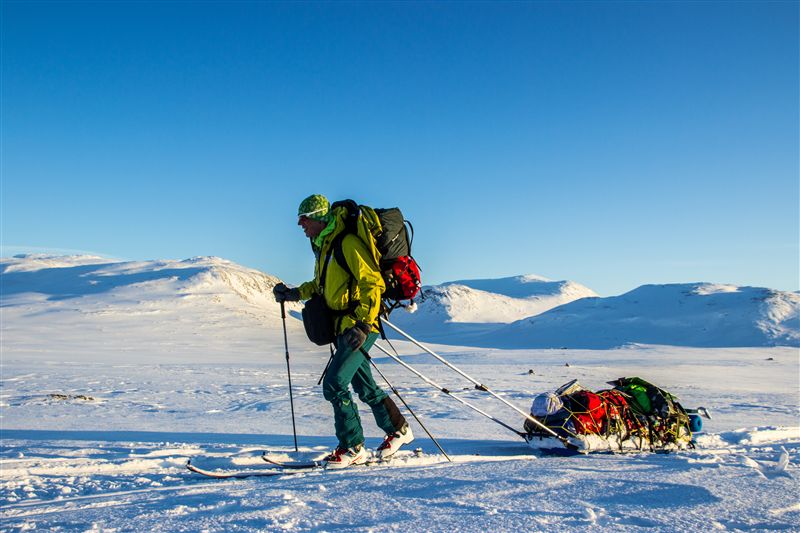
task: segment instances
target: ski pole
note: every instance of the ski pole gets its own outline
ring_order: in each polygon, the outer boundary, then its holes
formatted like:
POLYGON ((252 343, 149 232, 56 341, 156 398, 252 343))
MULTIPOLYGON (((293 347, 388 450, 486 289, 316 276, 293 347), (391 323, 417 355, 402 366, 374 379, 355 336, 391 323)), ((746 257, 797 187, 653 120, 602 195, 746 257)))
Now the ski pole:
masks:
POLYGON ((359 349, 362 353, 370 362, 375 369, 390 388, 394 394, 398 397, 408 411, 409 411, 416 421, 422 428, 449 462, 453 462, 449 455, 447 454, 439 443, 422 422, 402 397, 397 390, 388 380, 369 355, 367 351, 362 348, 359 349))
POLYGON ((285 350, 290 397, 290 401, 292 420, 295 452, 298 452, 297 438, 293 400, 292 383, 291 376, 288 341, 286 321, 285 306, 284 300, 280 302, 281 310, 281 314, 283 326, 283 330, 285 345, 285 350))
POLYGON ((545 425, 528 413, 525 412, 467 374, 428 348, 396 326, 384 318, 380 320, 389 326, 417 346, 474 384, 476 389, 486 392, 516 411, 545 431, 558 439, 569 449, 576 449, 576 446, 568 441, 567 438, 560 435, 545 425))
POLYGON ((397 356, 390 353, 380 345, 376 343, 375 346, 385 354, 430 385, 453 398, 461 403, 509 430, 521 437, 525 439, 525 433, 519 431, 511 426, 489 414, 472 404, 455 395, 449 390, 443 387, 427 377, 417 370, 403 361, 397 356))
POLYGON ((332 345, 329 345, 330 350, 331 354, 329 359, 318 381, 317 385, 321 385, 322 382, 328 370, 333 359, 334 353, 334 351, 332 345))

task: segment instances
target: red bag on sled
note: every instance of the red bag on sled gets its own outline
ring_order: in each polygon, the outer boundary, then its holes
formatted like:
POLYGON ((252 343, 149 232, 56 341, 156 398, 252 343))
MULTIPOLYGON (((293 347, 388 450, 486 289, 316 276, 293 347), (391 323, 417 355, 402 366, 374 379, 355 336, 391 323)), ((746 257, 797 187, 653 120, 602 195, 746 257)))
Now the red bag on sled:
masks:
MULTIPOLYGON (((616 390, 612 389, 598 392, 604 403, 608 422, 614 426, 617 430, 626 430, 629 432, 638 429, 640 425, 632 411, 627 400, 623 394, 616 390)), ((606 428, 607 433, 614 430, 610 428, 606 428)))
POLYGON ((582 390, 568 395, 569 403, 569 407, 574 428, 576 434, 602 434, 604 422, 606 418, 606 408, 602 396, 589 391, 582 390))

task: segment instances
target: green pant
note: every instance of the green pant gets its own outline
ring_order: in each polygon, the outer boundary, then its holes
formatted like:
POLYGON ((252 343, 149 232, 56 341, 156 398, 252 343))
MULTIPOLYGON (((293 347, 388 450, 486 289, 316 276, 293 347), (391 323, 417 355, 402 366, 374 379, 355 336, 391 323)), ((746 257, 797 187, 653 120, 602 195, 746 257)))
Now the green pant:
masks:
MULTIPOLYGON (((371 407, 377 425, 386 433, 391 433, 399 429, 392 420, 392 415, 387 407, 387 403, 394 405, 383 390, 376 384, 371 372, 370 363, 361 351, 349 349, 339 336, 336 340, 337 349, 333 356, 323 383, 323 392, 325 399, 331 402, 333 407, 335 431, 341 448, 351 448, 364 442, 363 430, 357 408, 353 401, 349 388, 350 384, 362 402, 371 407)), ((361 348, 367 353, 378 337, 378 333, 371 333, 361 348)))

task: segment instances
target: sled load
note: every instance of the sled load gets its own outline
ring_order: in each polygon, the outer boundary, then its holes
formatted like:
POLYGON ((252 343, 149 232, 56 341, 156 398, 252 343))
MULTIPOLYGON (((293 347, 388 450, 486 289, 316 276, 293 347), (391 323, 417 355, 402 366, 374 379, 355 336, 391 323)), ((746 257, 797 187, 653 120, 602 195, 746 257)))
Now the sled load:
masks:
POLYGON ((598 451, 671 451, 692 447, 692 433, 702 430, 702 423, 698 413, 685 410, 674 395, 638 377, 622 378, 609 382, 614 388, 593 392, 585 389, 575 380, 565 384, 553 392, 539 394, 534 398, 531 408, 531 416, 551 431, 547 430, 527 419, 524 426, 527 442, 535 449, 563 449, 564 438, 583 453, 598 451))

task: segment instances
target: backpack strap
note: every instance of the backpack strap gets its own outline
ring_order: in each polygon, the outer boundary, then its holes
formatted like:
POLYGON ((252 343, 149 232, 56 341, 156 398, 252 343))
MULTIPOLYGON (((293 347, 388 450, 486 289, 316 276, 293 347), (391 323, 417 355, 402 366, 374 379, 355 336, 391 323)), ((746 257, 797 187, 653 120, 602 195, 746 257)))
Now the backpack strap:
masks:
MULTIPOLYGON (((343 253, 341 249, 342 242, 346 234, 344 231, 335 237, 332 243, 332 251, 329 251, 324 260, 323 269, 320 276, 320 286, 324 289, 328 266, 332 256, 347 272, 353 281, 355 279, 351 270, 344 259, 343 253)), ((348 307, 342 310, 329 309, 330 313, 336 317, 335 328, 337 331, 343 317, 354 313, 355 309, 360 305, 360 301, 354 300, 354 290, 351 282, 348 289, 348 307)))
POLYGON ((333 239, 331 246, 332 250, 326 258, 326 262, 323 268, 325 272, 331 257, 346 271, 350 278, 348 286, 348 305, 346 309, 342 310, 330 310, 333 314, 337 315, 337 330, 343 316, 354 314, 355 310, 360 306, 360 301, 356 300, 354 294, 354 284, 356 281, 355 277, 347 262, 342 249, 343 241, 348 232, 343 231, 333 239))
POLYGON ((356 279, 345 258, 343 250, 343 243, 344 237, 348 234, 343 230, 334 240, 332 244, 333 256, 339 265, 339 266, 343 268, 352 279, 356 279))
POLYGON ((338 207, 344 207, 347 213, 344 219, 344 228, 334 239, 331 245, 333 253, 333 258, 336 260, 340 267, 344 269, 351 279, 348 289, 348 299, 349 303, 347 312, 343 314, 352 314, 361 303, 354 299, 354 285, 357 281, 353 272, 347 263, 343 250, 343 243, 344 239, 348 234, 352 234, 358 237, 358 221, 361 214, 361 208, 352 198, 335 202, 331 206, 331 210, 338 207))
POLYGON ((333 251, 333 255, 337 262, 348 274, 352 279, 356 279, 347 262, 343 252, 343 240, 347 234, 352 234, 358 236, 358 230, 357 226, 360 213, 360 207, 355 201, 350 199, 334 202, 331 206, 331 210, 337 207, 344 207, 347 212, 344 221, 344 228, 334 239, 331 246, 333 251))

